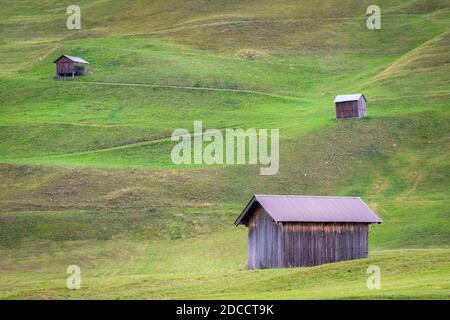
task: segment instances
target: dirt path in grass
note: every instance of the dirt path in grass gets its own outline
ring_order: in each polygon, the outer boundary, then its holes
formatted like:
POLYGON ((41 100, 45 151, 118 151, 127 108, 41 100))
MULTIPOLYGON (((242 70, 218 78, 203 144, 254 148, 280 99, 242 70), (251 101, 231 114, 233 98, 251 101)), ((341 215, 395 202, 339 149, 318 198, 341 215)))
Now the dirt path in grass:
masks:
MULTIPOLYGON (((120 150, 137 147, 139 146, 143 146, 170 140, 172 136, 171 134, 166 135, 154 136, 150 138, 143 141, 131 141, 121 144, 111 146, 98 149, 65 153, 49 155, 44 157, 41 156, 24 158, 28 160, 33 159, 48 159, 61 157, 68 156, 77 156, 96 153, 111 152, 111 151, 120 150)), ((200 134, 204 137, 207 136, 204 131, 200 134)), ((220 130, 224 130, 226 128, 217 128, 220 130)), ((1 162, 0 159, 0 163, 9 163, 11 162, 1 162)), ((192 138, 196 136, 195 134, 192 134, 192 138)))
POLYGON ((210 91, 221 92, 242 93, 249 94, 262 95, 274 98, 286 100, 293 100, 297 101, 301 99, 295 97, 276 94, 261 91, 242 89, 229 89, 225 88, 205 87, 182 86, 170 85, 143 84, 137 83, 132 83, 110 82, 88 81, 84 81, 82 82, 76 82, 82 84, 94 84, 98 85, 119 86, 142 87, 155 88, 159 88, 189 90, 210 91))

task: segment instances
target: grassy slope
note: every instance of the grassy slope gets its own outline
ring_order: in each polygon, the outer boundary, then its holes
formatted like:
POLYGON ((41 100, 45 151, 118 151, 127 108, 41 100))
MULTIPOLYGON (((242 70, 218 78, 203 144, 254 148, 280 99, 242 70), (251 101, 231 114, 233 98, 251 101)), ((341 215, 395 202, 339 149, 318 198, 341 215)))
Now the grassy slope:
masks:
POLYGON ((3 192, 0 196, 0 298, 93 298, 448 298, 449 290, 449 128, 449 3, 445 1, 381 1, 383 28, 380 32, 366 30, 364 12, 368 4, 348 0, 337 6, 330 0, 318 6, 312 1, 249 2, 233 1, 193 1, 183 5, 170 1, 154 1, 151 5, 136 2, 131 6, 121 1, 82 1, 83 31, 71 32, 53 26, 64 25, 65 6, 50 0, 37 8, 27 1, 10 4, 1 12, 0 87, 0 184, 3 192), (336 194, 362 196, 382 217, 385 223, 371 231, 372 258, 306 269, 246 271, 245 230, 229 226, 251 193, 336 194), (193 120, 203 120, 205 127, 281 128, 281 166, 278 176, 260 177, 256 167, 175 167, 168 158, 173 145, 167 138, 176 127, 192 128, 193 120), (369 119, 336 123, 331 102, 337 93, 363 91, 369 99, 369 119), (68 82, 54 82, 52 59, 63 51, 82 56, 92 63, 89 77, 68 82), (75 262, 83 271, 83 290, 75 292, 64 289, 66 266, 75 262), (365 289, 365 270, 370 263, 381 265, 384 289, 374 292, 365 289), (262 61, 238 61, 233 58, 235 50, 249 46, 271 54, 262 61))

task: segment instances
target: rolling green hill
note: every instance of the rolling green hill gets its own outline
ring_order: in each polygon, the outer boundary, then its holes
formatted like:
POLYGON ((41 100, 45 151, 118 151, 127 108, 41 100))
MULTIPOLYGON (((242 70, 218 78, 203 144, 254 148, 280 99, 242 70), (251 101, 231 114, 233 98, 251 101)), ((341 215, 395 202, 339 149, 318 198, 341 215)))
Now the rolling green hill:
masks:
POLYGON ((391 298, 448 299, 450 294, 450 0, 378 1, 382 11, 382 30, 366 29, 366 10, 371 1, 356 1, 232 0, 154 1, 80 0, 82 30, 66 30, 66 8, 71 1, 46 0, 39 3, 23 0, 0 4, 0 254, 0 298, 108 298, 121 299, 196 298, 214 299, 229 298, 314 299, 319 298, 380 299, 391 298), (361 196, 385 221, 370 230, 370 259, 337 263, 311 268, 246 271, 246 229, 233 227, 233 221, 253 194, 280 194, 354 195, 361 196), (276 176, 261 176, 256 165, 173 165, 169 154, 175 144, 169 137, 176 128, 193 129, 194 120, 202 120, 204 128, 280 128, 280 170, 276 176), (368 100, 368 118, 336 122, 333 100, 336 94, 363 92, 368 100), (63 53, 82 57, 90 63, 88 76, 66 81, 55 81, 53 60, 63 53), (66 268, 75 263, 82 269, 82 290, 66 290, 66 268), (378 264, 382 271, 382 290, 366 289, 366 269, 369 264, 378 264), (262 53, 261 60, 236 59, 237 51, 248 48, 262 53))

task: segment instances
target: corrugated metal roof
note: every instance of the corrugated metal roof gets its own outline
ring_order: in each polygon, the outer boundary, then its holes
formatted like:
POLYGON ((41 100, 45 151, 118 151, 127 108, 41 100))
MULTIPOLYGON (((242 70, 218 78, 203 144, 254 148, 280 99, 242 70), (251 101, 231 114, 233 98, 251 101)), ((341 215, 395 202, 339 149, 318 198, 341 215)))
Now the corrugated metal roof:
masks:
POLYGON ((54 63, 61 59, 63 57, 65 57, 69 59, 74 62, 78 63, 89 64, 87 61, 79 57, 78 57, 67 55, 63 54, 65 55, 62 55, 57 59, 54 61, 54 63))
POLYGON ((245 222, 247 216, 255 209, 259 203, 276 222, 347 222, 370 223, 380 223, 383 221, 358 197, 317 196, 267 195, 255 195, 238 218, 235 223, 237 225, 245 222))
POLYGON ((361 96, 367 101, 363 94, 359 93, 357 94, 351 94, 341 95, 337 95, 334 101, 335 102, 355 101, 359 100, 361 96))

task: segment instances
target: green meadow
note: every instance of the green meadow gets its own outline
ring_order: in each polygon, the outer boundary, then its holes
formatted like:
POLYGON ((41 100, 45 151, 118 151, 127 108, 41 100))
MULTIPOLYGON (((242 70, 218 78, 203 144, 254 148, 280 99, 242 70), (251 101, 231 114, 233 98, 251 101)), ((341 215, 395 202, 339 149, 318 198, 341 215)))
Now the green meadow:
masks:
POLYGON ((47 0, 39 2, 24 0, 1 4, 0 27, 0 299, 450 299, 450 0, 378 1, 382 17, 382 30, 368 30, 366 25, 368 1, 221 0, 165 1, 80 0, 82 30, 66 29, 68 1, 47 0), (371 226, 369 258, 306 268, 247 271, 247 238, 246 229, 232 224, 253 194, 358 195, 383 219, 383 224, 371 226), (169 154, 176 143, 169 138, 177 127, 193 131, 194 120, 202 120, 203 128, 280 129, 280 167, 277 175, 261 176, 258 165, 174 165, 169 154), (339 94, 363 92, 368 101, 368 118, 336 121, 333 99, 339 94), (89 62, 89 75, 71 80, 55 80, 55 60, 63 53, 84 58, 89 62), (81 290, 66 289, 67 267, 74 264, 81 267, 81 290), (367 266, 379 265, 383 283, 380 290, 367 290, 367 266), (235 54, 243 48, 262 53, 258 60, 239 59, 235 54))

